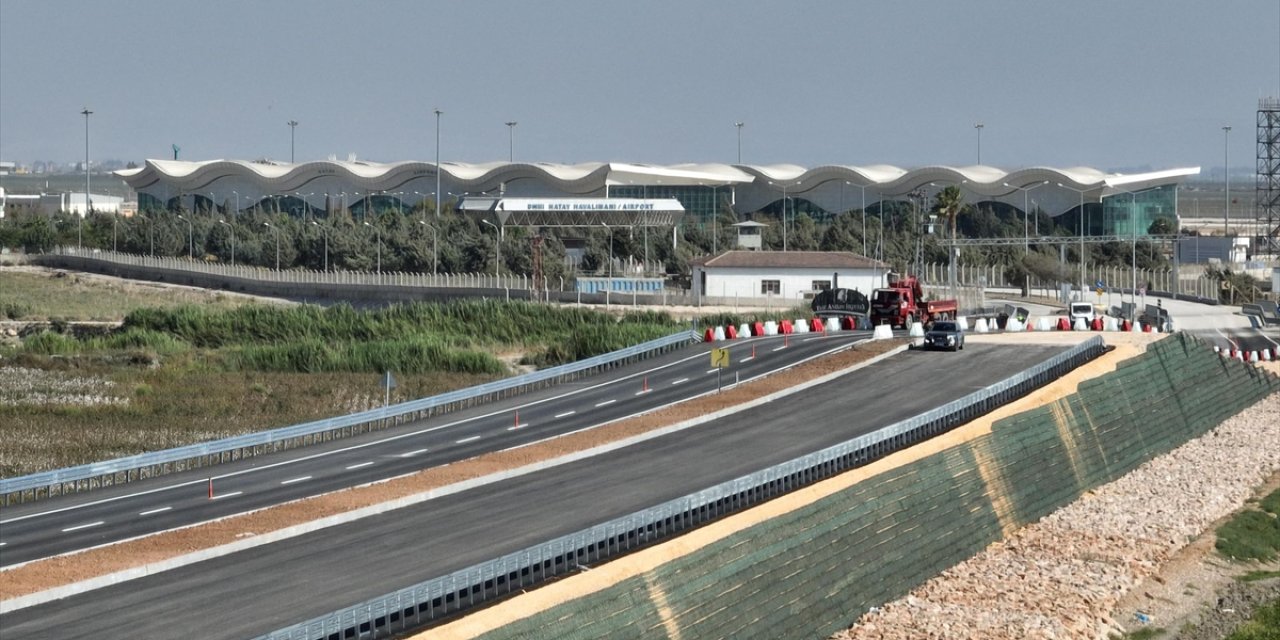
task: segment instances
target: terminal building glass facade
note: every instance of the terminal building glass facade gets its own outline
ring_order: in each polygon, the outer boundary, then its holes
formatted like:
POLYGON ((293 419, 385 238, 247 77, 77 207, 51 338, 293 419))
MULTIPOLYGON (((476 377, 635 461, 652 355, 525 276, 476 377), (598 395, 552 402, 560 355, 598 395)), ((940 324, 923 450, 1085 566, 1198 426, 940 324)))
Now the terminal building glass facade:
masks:
POLYGON ((1156 219, 1164 218, 1175 225, 1177 220, 1176 207, 1176 185, 1163 185, 1137 192, 1112 194, 1103 198, 1102 235, 1132 236, 1136 234, 1139 238, 1149 234, 1149 228, 1156 219))

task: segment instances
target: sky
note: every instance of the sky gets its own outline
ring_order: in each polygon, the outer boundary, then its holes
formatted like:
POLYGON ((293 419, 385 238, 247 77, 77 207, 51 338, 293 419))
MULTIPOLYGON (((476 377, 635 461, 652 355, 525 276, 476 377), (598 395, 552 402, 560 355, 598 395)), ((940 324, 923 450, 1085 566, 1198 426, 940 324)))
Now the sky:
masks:
POLYGON ((1029 166, 1087 166, 1116 171, 1195 166, 1251 170, 1255 163, 1255 114, 1260 96, 1280 96, 1280 0, 1003 0, 799 1, 583 0, 507 1, 159 0, 0 0, 0 160, 76 162, 84 158, 86 106, 93 161, 169 159, 176 143, 182 160, 290 158, 290 120, 296 120, 295 159, 435 160, 438 108, 441 161, 525 161, 569 163, 609 161, 646 163, 737 162, 738 123, 744 164, 962 166, 979 162, 1009 170, 1029 166))

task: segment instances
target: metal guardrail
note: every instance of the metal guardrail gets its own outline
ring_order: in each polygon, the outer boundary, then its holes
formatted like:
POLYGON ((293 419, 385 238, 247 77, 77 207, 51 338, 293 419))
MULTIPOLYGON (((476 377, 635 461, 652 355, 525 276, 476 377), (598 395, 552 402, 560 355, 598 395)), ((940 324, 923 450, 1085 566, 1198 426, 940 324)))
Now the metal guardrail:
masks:
POLYGON ((699 334, 690 330, 582 360, 464 389, 357 413, 164 450, 0 480, 0 504, 84 490, 220 463, 360 433, 511 395, 517 392, 573 378, 586 372, 615 366, 700 340, 699 334))
POLYGON ((316 640, 387 637, 398 631, 419 627, 452 613, 503 596, 549 578, 579 570, 583 566, 644 545, 864 464, 960 425, 1053 380, 1103 353, 1106 347, 1100 335, 1020 373, 937 408, 826 449, 589 528, 384 595, 344 609, 263 635, 258 640, 316 640))

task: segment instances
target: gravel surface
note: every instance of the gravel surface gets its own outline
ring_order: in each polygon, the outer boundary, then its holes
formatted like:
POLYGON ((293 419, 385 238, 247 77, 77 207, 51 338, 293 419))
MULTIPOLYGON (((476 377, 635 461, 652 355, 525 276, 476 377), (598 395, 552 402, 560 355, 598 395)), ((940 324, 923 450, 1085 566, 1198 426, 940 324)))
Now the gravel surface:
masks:
MULTIPOLYGON (((1242 506, 1267 479, 1280 471, 1280 394, 1274 394, 1228 420, 1209 433, 1147 463, 1117 481, 1109 483, 918 587, 908 596, 862 616, 855 626, 834 636, 840 640, 942 638, 1103 638, 1139 627, 1134 611, 1118 608, 1123 598, 1160 571, 1162 566, 1219 520, 1242 506)), ((1265 597, 1255 588, 1228 583, 1219 610, 1235 609, 1237 616, 1205 616, 1205 635, 1178 636, 1192 638, 1217 638, 1246 615, 1250 603, 1265 597)), ((1273 579, 1259 587, 1276 592, 1273 579)))

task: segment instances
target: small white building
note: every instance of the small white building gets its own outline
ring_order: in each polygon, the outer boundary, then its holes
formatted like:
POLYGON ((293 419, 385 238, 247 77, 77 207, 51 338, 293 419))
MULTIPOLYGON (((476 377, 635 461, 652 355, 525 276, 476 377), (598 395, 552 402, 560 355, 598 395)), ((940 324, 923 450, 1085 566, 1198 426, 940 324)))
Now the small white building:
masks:
POLYGON ((887 264, 851 252, 765 251, 738 250, 725 252, 717 256, 695 260, 691 264, 692 285, 695 295, 730 298, 779 298, 785 300, 801 300, 810 298, 819 291, 836 287, 856 289, 869 296, 874 288, 883 287, 889 268, 887 264))

